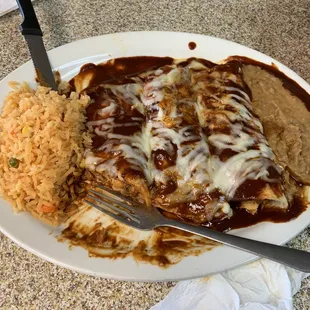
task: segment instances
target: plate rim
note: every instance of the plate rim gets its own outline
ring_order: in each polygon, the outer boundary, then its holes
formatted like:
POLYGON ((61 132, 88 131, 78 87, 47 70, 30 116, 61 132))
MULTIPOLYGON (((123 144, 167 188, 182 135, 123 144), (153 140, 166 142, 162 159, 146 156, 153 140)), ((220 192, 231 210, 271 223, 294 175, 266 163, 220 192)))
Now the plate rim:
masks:
MULTIPOLYGON (((276 64, 280 70, 286 74, 295 81, 302 87, 307 90, 310 89, 310 85, 302 78, 293 71, 275 59, 256 50, 238 43, 215 37, 206 35, 183 32, 159 31, 136 31, 134 32, 124 32, 101 35, 74 41, 55 48, 49 51, 48 54, 51 57, 53 66, 53 59, 62 49, 65 50, 71 46, 83 44, 92 40, 96 41, 96 40, 108 37, 115 36, 142 35, 148 35, 152 34, 174 36, 191 36, 199 38, 203 40, 214 40, 226 44, 230 44, 255 53, 256 54, 265 59, 276 64)), ((17 238, 9 231, 3 227, 0 219, 0 231, 12 240, 18 245, 30 252, 52 263, 77 272, 95 276, 113 279, 130 281, 153 282, 177 281, 192 278, 198 278, 219 272, 218 270, 191 277, 187 276, 183 277, 176 277, 161 279, 139 278, 137 279, 124 276, 117 276, 108 274, 104 274, 76 267, 50 257, 28 245, 28 244, 17 238)), ((238 264, 234 264, 234 266, 223 269, 220 272, 222 272, 233 269, 258 259, 255 255, 249 254, 249 257, 238 264)), ((10 75, 13 75, 23 68, 31 64, 31 59, 11 72, 0 81, 0 87, 9 80, 10 75)), ((308 224, 299 231, 292 235, 286 240, 279 244, 283 244, 294 238, 304 230, 310 223, 310 218, 308 224)), ((234 230, 233 233, 239 231, 241 230, 234 230)), ((306 210, 303 214, 308 212, 306 210)), ((218 248, 224 248, 225 246, 218 248)), ((94 258, 89 258, 90 260, 94 258)))

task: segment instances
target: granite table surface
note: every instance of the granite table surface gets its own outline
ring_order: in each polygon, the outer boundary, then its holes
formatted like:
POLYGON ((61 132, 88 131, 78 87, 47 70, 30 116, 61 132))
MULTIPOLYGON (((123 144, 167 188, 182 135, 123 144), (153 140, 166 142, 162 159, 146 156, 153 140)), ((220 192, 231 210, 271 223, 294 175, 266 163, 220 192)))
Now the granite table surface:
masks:
MULTIPOLYGON (((33 3, 44 34, 44 40, 48 50, 69 42, 93 36, 109 33, 146 30, 180 31, 210 35, 234 41, 258 50, 278 60, 288 66, 310 83, 310 19, 309 0, 228 0, 224 1, 218 0, 159 0, 155 1, 147 0, 37 0, 33 3)), ((147 309, 165 297, 176 283, 133 283, 96 278, 70 271, 47 262, 25 251, 0 233, 0 309, 147 309)), ((18 29, 21 19, 18 11, 14 11, 0 18, 0 60, 1 64, 0 79, 30 59, 27 48, 18 29)), ((301 289, 294 297, 294 309, 310 309, 310 278, 303 281, 301 289)), ((310 251, 310 227, 290 242, 290 246, 310 251)))

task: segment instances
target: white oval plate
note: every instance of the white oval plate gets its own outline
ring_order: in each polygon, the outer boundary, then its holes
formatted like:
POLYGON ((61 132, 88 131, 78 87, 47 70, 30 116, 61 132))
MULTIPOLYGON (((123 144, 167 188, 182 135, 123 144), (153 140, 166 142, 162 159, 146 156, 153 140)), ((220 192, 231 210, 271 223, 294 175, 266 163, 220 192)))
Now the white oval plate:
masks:
MULTIPOLYGON (((149 264, 137 263, 131 258, 113 260, 98 258, 89 258, 86 250, 75 247, 70 251, 68 245, 57 241, 55 235, 60 232, 32 218, 27 213, 14 214, 7 202, 0 200, 0 228, 2 232, 22 247, 38 256, 51 262, 67 268, 91 275, 122 280, 149 281, 158 281, 177 280, 200 277, 230 269, 257 259, 251 254, 224 246, 218 247, 197 257, 192 256, 184 259, 179 263, 167 269, 163 269, 149 264)), ((168 56, 179 58, 197 56, 216 62, 220 61, 231 55, 240 55, 249 57, 268 64, 275 63, 279 69, 297 82, 310 93, 310 85, 289 69, 275 60, 259 52, 235 43, 207 36, 184 33, 160 32, 134 32, 113 34, 95 37, 71 43, 54 49, 48 53, 50 57, 53 68, 60 70, 63 77, 68 79, 72 77, 79 71, 79 67, 87 62, 99 63, 111 58, 142 55, 157 56, 168 56), (196 49, 190 50, 187 44, 192 41, 197 44, 196 49)), ((288 223, 276 224, 266 222, 247 228, 236 230, 231 233, 245 237, 277 244, 284 244, 306 228, 310 222, 310 208, 296 219, 288 223)), ((10 74, 0 82, 0 103, 9 91, 8 81, 26 81, 35 87, 34 80, 35 76, 32 63, 29 61, 10 74)))

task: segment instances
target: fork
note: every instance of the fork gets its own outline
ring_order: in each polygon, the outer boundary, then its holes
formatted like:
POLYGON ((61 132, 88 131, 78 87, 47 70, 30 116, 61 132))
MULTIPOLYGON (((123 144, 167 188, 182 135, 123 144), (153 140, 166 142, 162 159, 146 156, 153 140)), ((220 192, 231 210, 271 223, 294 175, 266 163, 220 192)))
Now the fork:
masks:
POLYGON ((264 257, 283 264, 304 272, 310 272, 310 253, 308 252, 276 245, 259 241, 248 239, 234 235, 228 234, 203 227, 193 225, 164 217, 155 207, 149 207, 140 203, 119 195, 118 193, 101 185, 97 185, 98 190, 90 189, 87 194, 84 201, 89 205, 97 209, 110 216, 116 220, 124 224, 140 230, 151 230, 156 228, 165 226, 177 228, 224 244, 259 256, 264 257))

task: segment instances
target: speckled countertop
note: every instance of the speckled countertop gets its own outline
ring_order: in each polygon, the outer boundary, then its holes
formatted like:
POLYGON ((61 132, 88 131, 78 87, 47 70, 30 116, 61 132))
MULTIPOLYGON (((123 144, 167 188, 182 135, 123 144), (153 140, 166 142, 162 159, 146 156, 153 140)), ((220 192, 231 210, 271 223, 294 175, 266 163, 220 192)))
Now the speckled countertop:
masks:
MULTIPOLYGON (((144 30, 182 31, 212 35, 234 41, 256 49, 275 58, 295 71, 310 83, 310 13, 308 0, 229 0, 225 1, 217 0, 159 0, 155 1, 147 0, 36 0, 34 5, 43 30, 47 50, 80 39, 107 33, 144 30)), ((129 283, 90 277, 73 272, 44 261, 22 249, 0 233, 0 308, 9 309, 146 309, 162 299, 175 283, 129 283)), ((0 18, 0 60, 1 64, 0 79, 29 59, 28 51, 18 29, 21 19, 19 13, 15 11, 0 18)), ((294 309, 310 309, 310 278, 303 282, 301 289, 294 297, 294 309)), ((294 247, 310 251, 310 227, 289 244, 294 247)))

